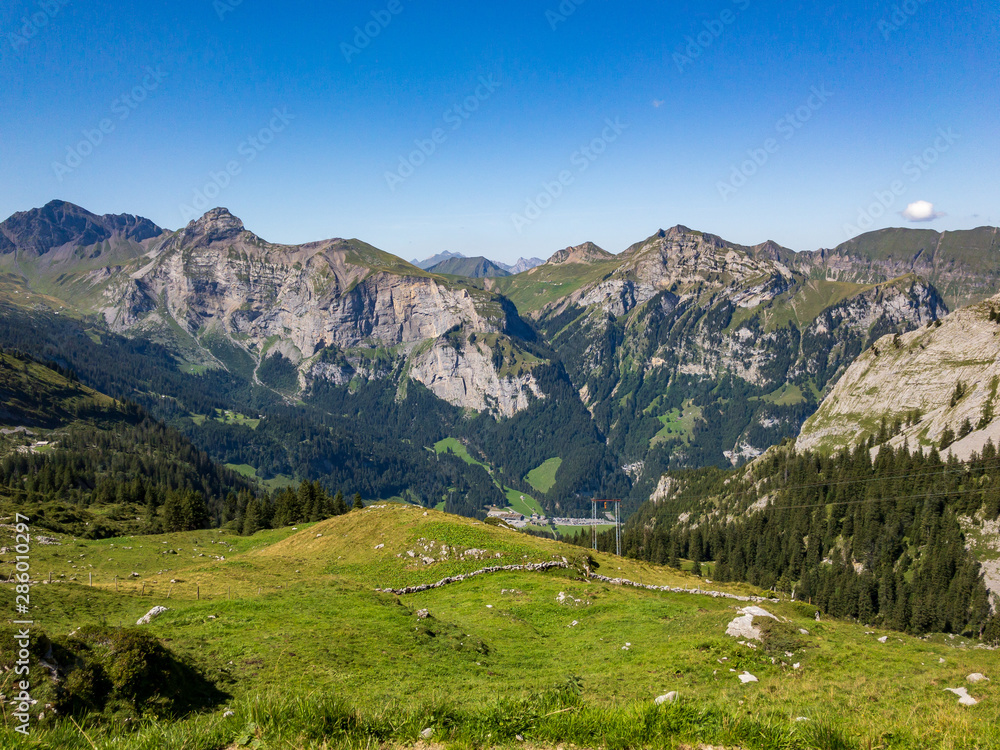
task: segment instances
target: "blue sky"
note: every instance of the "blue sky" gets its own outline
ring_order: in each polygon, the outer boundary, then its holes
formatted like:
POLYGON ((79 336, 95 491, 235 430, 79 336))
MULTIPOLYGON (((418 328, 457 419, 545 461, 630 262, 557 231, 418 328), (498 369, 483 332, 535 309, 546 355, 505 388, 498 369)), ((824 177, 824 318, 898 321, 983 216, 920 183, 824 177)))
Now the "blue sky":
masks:
POLYGON ((953 229, 1000 223, 1000 8, 990 3, 931 1, 806 3, 753 0, 609 3, 598 0, 489 3, 413 0, 265 3, 260 0, 179 0, 133 4, 81 0, 7 0, 0 9, 0 214, 5 216, 61 197, 99 213, 129 211, 174 229, 212 205, 225 205, 268 241, 295 243, 329 237, 357 237, 409 259, 447 250, 510 261, 590 240, 616 253, 661 228, 680 223, 748 245, 772 239, 799 251, 833 246, 865 229, 893 226, 953 229))

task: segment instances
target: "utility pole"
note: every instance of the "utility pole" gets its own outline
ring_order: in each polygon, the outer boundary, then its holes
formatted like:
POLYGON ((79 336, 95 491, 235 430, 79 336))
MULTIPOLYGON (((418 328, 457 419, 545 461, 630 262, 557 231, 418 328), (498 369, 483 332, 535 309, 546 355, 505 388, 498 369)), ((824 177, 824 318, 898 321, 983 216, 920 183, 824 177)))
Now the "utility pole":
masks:
POLYGON ((592 534, 593 550, 597 552, 597 503, 596 499, 592 499, 592 534))
POLYGON ((617 555, 621 558, 621 547, 620 524, 620 506, 621 502, 619 499, 615 504, 615 518, 616 540, 617 555))
POLYGON ((615 529, 616 553, 620 558, 621 554, 621 542, 620 523, 621 519, 620 512, 621 499, 593 499, 593 508, 594 549, 597 550, 596 509, 596 504, 599 502, 604 504, 606 510, 608 503, 614 504, 615 512, 615 529))

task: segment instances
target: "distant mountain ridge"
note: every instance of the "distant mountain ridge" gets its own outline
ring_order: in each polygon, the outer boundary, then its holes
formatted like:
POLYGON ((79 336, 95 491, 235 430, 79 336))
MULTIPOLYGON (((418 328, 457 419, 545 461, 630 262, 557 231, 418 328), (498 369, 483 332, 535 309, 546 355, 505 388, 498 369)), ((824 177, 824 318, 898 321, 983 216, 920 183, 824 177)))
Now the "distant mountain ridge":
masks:
POLYGON ((16 213, 0 224, 0 254, 17 251, 38 256, 65 245, 84 246, 94 245, 114 238, 129 240, 139 243, 162 235, 165 231, 147 219, 128 214, 99 216, 66 201, 53 200, 41 208, 16 213))
POLYGON ((423 270, 427 270, 435 265, 451 259, 458 259, 468 257, 460 253, 448 251, 444 251, 423 260, 412 260, 411 264, 423 270))
POLYGON ((860 283, 879 283, 908 274, 917 274, 936 286, 952 310, 968 304, 978 302, 1000 291, 1000 231, 995 227, 980 227, 975 229, 939 232, 925 229, 889 228, 863 234, 834 248, 796 254, 789 259, 796 269, 813 277, 860 283))
POLYGON ((470 257, 458 252, 445 251, 423 260, 411 260, 412 265, 425 270, 437 269, 434 273, 445 273, 465 276, 471 278, 480 278, 520 273, 543 264, 545 261, 538 258, 520 258, 513 264, 507 264, 480 256, 470 257))
POLYGON ((510 272, 484 257, 452 257, 425 269, 432 273, 462 276, 468 278, 480 278, 510 276, 510 272))

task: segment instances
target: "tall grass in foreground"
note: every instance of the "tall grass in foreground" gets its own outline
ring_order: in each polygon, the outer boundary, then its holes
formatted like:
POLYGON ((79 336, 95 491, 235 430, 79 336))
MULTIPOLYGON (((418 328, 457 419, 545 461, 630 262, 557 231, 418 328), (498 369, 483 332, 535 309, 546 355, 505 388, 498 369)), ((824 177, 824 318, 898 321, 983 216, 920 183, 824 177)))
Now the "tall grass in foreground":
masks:
POLYGON ((887 735, 860 743, 848 739, 840 728, 816 722, 796 722, 774 715, 744 715, 718 707, 703 707, 682 701, 658 706, 648 701, 607 708, 582 702, 571 680, 563 687, 528 699, 495 698, 471 709, 436 701, 414 706, 395 704, 355 706, 340 697, 325 695, 288 695, 277 692, 255 695, 231 704, 232 715, 224 716, 223 710, 193 715, 178 721, 148 719, 140 722, 99 725, 62 720, 34 730, 28 741, 6 728, 0 730, 0 746, 85 750, 112 748, 124 750, 220 750, 243 747, 282 750, 385 747, 416 744, 425 729, 431 729, 431 741, 461 748, 571 745, 612 750, 636 748, 674 748, 689 742, 762 750, 837 750, 881 748, 984 748, 1000 746, 1000 730, 989 729, 990 736, 969 741, 951 737, 933 745, 914 736, 887 735))

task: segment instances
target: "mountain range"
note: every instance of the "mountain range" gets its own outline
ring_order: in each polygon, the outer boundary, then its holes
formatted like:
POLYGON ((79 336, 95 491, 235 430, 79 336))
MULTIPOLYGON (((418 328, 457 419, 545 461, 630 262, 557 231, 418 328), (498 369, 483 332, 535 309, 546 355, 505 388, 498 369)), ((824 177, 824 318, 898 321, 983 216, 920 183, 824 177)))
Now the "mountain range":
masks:
POLYGON ((796 253, 771 241, 748 247, 681 226, 658 231, 615 256, 590 242, 557 251, 542 265, 511 274, 482 258, 436 257, 426 270, 356 239, 336 238, 292 246, 262 240, 226 209, 216 208, 178 231, 165 231, 141 217, 98 215, 56 200, 42 208, 16 214, 0 225, 0 344, 73 368, 83 381, 114 397, 133 399, 176 428, 222 463, 249 468, 259 480, 317 478, 331 486, 476 513, 486 504, 537 501, 543 509, 570 513, 587 507, 593 495, 624 497, 632 509, 651 496, 666 469, 744 463, 798 432, 861 354, 885 335, 904 337, 937 321, 959 306, 982 301, 1000 289, 1000 245, 995 227, 947 233, 902 229, 876 231, 830 250, 796 253), (217 409, 240 418, 205 418, 217 409), (488 263, 508 275, 481 274, 488 263))
POLYGON ((538 266, 546 262, 538 258, 519 258, 513 265, 490 260, 482 256, 468 257, 460 253, 445 251, 422 261, 414 260, 410 263, 419 268, 437 273, 457 275, 476 278, 514 275, 538 266))

